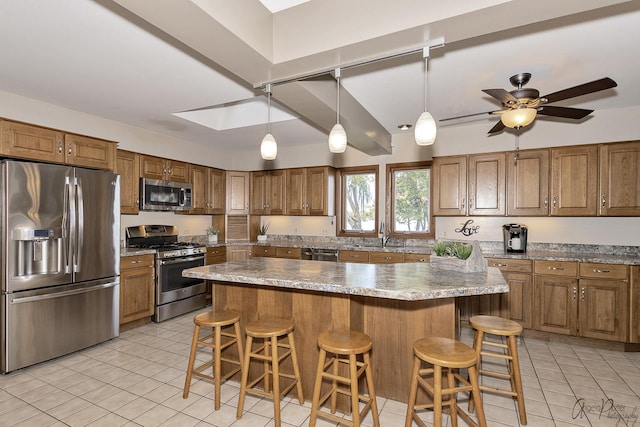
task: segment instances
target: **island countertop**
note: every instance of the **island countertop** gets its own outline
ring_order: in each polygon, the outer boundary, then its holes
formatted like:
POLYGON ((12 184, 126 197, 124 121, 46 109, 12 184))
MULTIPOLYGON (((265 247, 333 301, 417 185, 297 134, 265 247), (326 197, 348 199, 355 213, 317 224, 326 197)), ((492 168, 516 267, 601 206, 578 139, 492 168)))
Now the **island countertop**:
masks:
POLYGON ((436 269, 426 263, 371 264, 312 261, 271 258, 255 258, 244 260, 187 269, 183 271, 183 276, 209 280, 331 293, 354 295, 410 301, 414 301, 508 292, 509 288, 501 272, 496 268, 488 268, 488 272, 476 273, 464 273, 448 270, 436 269))

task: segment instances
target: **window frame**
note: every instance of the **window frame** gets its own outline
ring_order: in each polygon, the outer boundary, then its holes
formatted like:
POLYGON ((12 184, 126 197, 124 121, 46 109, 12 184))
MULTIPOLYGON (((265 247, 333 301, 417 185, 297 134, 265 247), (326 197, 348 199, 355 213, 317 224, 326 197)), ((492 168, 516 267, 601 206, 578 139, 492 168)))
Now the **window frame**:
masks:
POLYGON ((408 239, 434 239, 436 235, 435 228, 435 219, 433 213, 432 197, 433 193, 433 161, 422 161, 420 162, 411 162, 387 164, 386 169, 386 203, 385 220, 386 224, 385 229, 385 234, 393 238, 408 239), (394 230, 395 222, 394 214, 395 210, 395 189, 394 172, 406 170, 414 170, 417 169, 429 169, 429 200, 430 204, 429 215, 429 232, 402 232, 394 230))
POLYGON ((340 237, 378 237, 379 227, 379 165, 369 165, 365 166, 348 167, 337 169, 336 178, 336 235, 340 237), (346 181, 345 176, 369 173, 374 174, 375 180, 375 223, 374 230, 370 231, 352 231, 343 229, 346 223, 345 216, 345 206, 344 199, 346 181))

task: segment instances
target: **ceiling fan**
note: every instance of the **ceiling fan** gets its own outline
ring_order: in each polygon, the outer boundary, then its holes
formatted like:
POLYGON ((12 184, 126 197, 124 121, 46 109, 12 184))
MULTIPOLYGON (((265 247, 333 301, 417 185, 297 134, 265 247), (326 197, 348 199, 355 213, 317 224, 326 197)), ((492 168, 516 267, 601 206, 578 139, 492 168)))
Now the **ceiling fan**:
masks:
POLYGON ((509 91, 502 89, 483 89, 484 92, 501 102, 504 109, 493 111, 463 115, 439 120, 445 121, 487 114, 500 114, 501 118, 487 133, 491 135, 502 131, 507 127, 519 129, 532 123, 537 114, 579 120, 590 114, 593 110, 548 105, 548 104, 616 87, 618 83, 607 77, 548 94, 540 97, 538 90, 533 88, 522 88, 530 81, 531 73, 519 73, 509 78, 512 85, 518 89, 509 91))

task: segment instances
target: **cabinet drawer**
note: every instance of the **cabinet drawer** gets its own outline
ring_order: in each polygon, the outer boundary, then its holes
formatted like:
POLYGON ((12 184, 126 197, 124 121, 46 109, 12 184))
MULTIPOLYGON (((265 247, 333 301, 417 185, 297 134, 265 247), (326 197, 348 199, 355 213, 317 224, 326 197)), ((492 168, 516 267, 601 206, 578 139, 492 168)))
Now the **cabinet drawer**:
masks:
POLYGON ((280 247, 276 247, 275 250, 275 256, 279 258, 296 259, 300 259, 301 257, 301 249, 299 248, 280 247))
POLYGON ((409 253, 405 253, 404 256, 404 262, 407 263, 412 262, 416 262, 429 263, 430 261, 430 254, 409 253))
POLYGON ((147 267, 154 267, 154 255, 150 254, 141 255, 129 256, 121 257, 120 262, 120 270, 128 270, 136 268, 147 267))
POLYGON ((556 261, 546 261, 534 260, 534 270, 535 274, 553 275, 560 276, 566 276, 577 277, 578 269, 578 262, 556 261))
POLYGON ((365 251, 345 250, 339 250, 338 253, 338 261, 343 262, 360 262, 365 263, 369 262, 369 253, 365 251))
POLYGON ((628 279, 628 266, 624 265, 614 264, 588 263, 580 263, 580 277, 626 280, 628 279))
POLYGON ((505 258, 488 258, 488 266, 497 268, 504 272, 514 272, 531 273, 533 269, 532 266, 532 262, 529 260, 521 260, 505 258))
POLYGON ((208 247, 207 249, 205 262, 207 265, 221 263, 226 262, 226 247, 208 247))
POLYGON ((378 264, 391 263, 404 263, 404 258, 403 253, 387 252, 380 252, 374 251, 369 253, 369 262, 378 264))
POLYGON ((264 246, 256 245, 255 247, 254 245, 252 252, 252 256, 257 257, 275 257, 276 255, 276 247, 272 246, 264 246))

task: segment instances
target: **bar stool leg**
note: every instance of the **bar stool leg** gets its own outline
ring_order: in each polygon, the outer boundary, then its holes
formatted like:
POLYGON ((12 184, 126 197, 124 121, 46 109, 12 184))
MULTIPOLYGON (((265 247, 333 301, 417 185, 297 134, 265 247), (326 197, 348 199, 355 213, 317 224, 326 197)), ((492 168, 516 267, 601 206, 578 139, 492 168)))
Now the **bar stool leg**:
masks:
POLYGON ((438 365, 434 365, 433 379, 434 385, 434 394, 433 398, 434 404, 434 427, 442 427, 442 367, 438 365))
POLYGON ((472 390, 470 402, 476 401, 480 403, 476 405, 477 409, 477 413, 478 423, 479 427, 487 427, 486 420, 479 387, 478 378, 478 372, 476 366, 471 366, 468 368, 469 374, 469 381, 472 386, 472 390))
POLYGON ((415 412, 415 407, 417 395, 418 382, 419 370, 421 365, 421 361, 418 357, 414 357, 414 364, 412 374, 409 397, 407 404, 407 413, 405 419, 405 427, 411 427, 413 419, 415 412))
MULTIPOLYGON (((293 368, 295 377, 299 379, 301 376, 299 368, 298 361, 297 353, 294 341, 294 335, 292 331, 288 336, 289 343, 292 359, 293 368)), ((302 385, 300 380, 296 380, 296 385, 299 402, 300 404, 304 404, 304 398, 302 385)))
POLYGON ((520 424, 526 425, 527 423, 524 398, 522 386, 522 382, 520 370, 516 336, 510 335, 508 338, 508 347, 511 357, 512 372, 511 376, 512 382, 512 389, 517 395, 517 402, 520 419, 520 424))
POLYGON ((194 328, 194 333, 193 337, 188 365, 187 372, 183 394, 183 398, 188 398, 192 376, 192 372, 194 364, 198 338, 199 338, 200 327, 196 324, 194 328))
POLYGON ((349 354, 349 373, 350 381, 351 397, 352 419, 354 426, 360 426, 359 399, 358 379, 357 372, 358 371, 356 358, 356 354, 349 354))
MULTIPOLYGON (((451 423, 452 427, 458 427, 457 416, 457 400, 456 393, 452 393, 448 396, 450 401, 450 409, 451 423)), ((452 368, 448 368, 447 371, 448 387, 452 390, 455 386, 455 379, 452 368)))
POLYGON ((246 386, 248 379, 250 364, 250 355, 252 348, 253 337, 247 335, 247 340, 245 350, 245 356, 243 365, 241 385, 238 403, 237 414, 238 419, 242 417, 243 410, 246 392, 246 386))
MULTIPOLYGON (((330 407, 331 413, 335 413, 337 409, 337 382, 334 378, 331 383, 331 400, 330 407)), ((339 360, 337 355, 332 355, 332 372, 335 378, 338 374, 339 364, 339 360)))
POLYGON ((326 357, 326 350, 320 349, 319 359, 316 374, 316 381, 314 387, 312 403, 312 407, 310 420, 309 427, 315 427, 317 419, 317 415, 319 408, 319 402, 322 382, 321 378, 324 371, 323 367, 325 363, 326 357))
POLYGON ((374 426, 379 426, 379 417, 376 396, 374 388, 374 384, 372 370, 370 360, 370 356, 368 352, 365 352, 363 358, 366 365, 365 374, 365 378, 366 380, 368 393, 372 401, 370 411, 371 409, 374 422, 374 426))
MULTIPOLYGON (((477 359, 476 366, 476 372, 479 374, 481 367, 481 357, 483 338, 484 333, 480 330, 476 330, 474 336, 474 340, 473 347, 476 352, 477 359)), ((474 404, 474 400, 471 395, 469 399, 468 410, 472 414, 474 411, 475 406, 474 404)))

